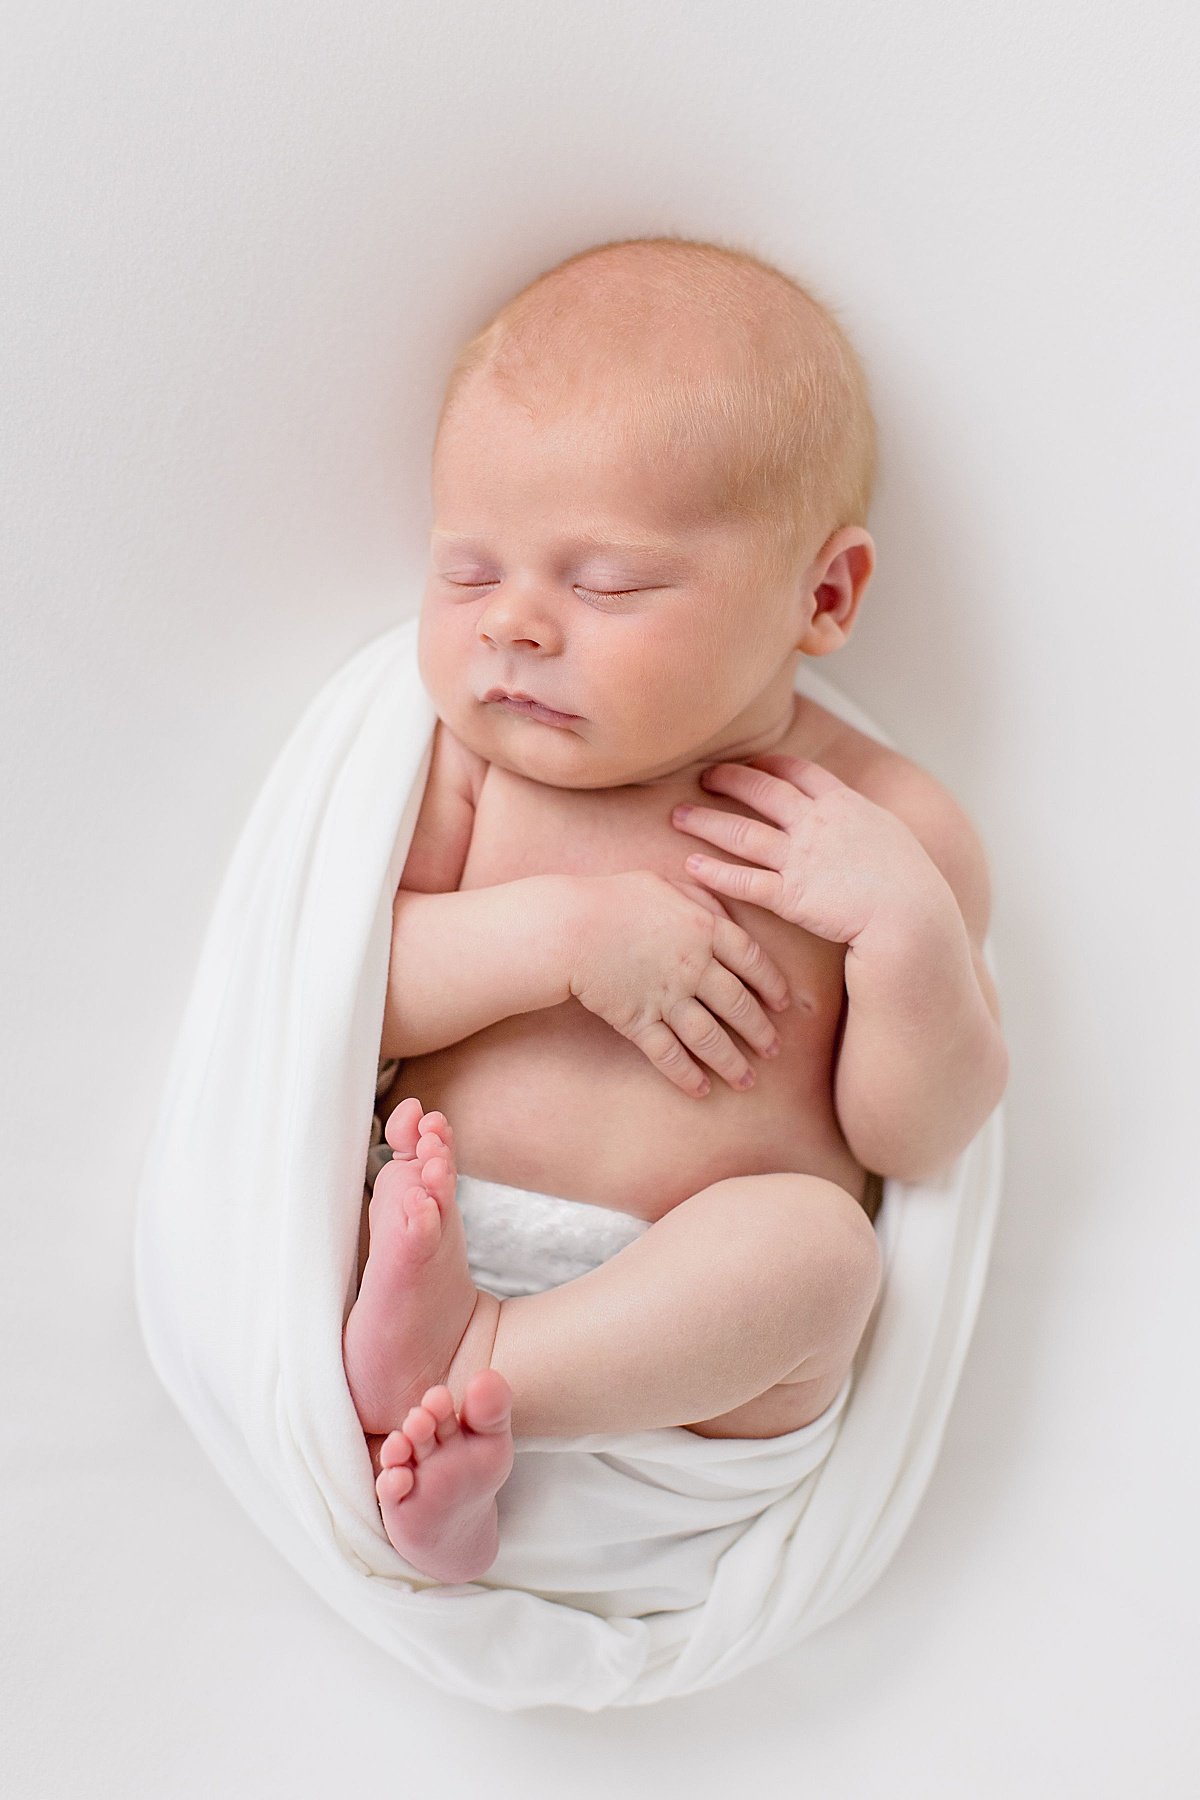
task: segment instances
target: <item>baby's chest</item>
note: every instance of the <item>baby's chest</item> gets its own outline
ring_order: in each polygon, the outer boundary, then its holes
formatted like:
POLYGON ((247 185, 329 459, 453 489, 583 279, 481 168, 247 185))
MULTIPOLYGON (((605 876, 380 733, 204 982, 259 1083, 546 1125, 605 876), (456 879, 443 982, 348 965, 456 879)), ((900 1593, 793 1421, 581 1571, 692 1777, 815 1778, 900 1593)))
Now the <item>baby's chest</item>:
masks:
MULTIPOLYGON (((461 888, 476 888, 543 873, 607 874, 645 868, 661 874, 685 878, 684 859, 694 845, 669 824, 671 807, 684 797, 682 791, 611 789, 595 792, 559 789, 526 781, 492 764, 481 786, 461 888)), ((697 789, 691 798, 701 802, 707 798, 697 789)))
MULTIPOLYGON (((698 886, 683 862, 697 848, 735 864, 739 858, 676 829, 670 822, 671 809, 681 801, 725 811, 716 798, 685 779, 677 787, 633 788, 600 791, 558 790, 526 781, 491 765, 478 797, 473 833, 460 887, 467 890, 545 873, 603 875, 645 869, 693 889, 698 886)), ((727 914, 753 936, 786 976, 795 1005, 811 1019, 837 1020, 844 996, 844 947, 819 938, 759 907, 721 896, 727 914)))

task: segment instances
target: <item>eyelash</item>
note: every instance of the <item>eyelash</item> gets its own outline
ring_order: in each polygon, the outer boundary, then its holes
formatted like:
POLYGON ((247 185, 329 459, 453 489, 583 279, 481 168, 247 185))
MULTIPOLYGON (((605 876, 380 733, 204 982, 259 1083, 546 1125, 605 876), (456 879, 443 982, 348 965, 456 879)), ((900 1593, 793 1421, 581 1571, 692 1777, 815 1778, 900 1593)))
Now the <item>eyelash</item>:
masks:
MULTIPOLYGON (((592 598, 613 598, 630 597, 640 591, 636 589, 607 591, 589 590, 581 586, 577 586, 575 591, 584 593, 592 598)), ((450 585, 468 588, 482 588, 491 584, 485 583, 457 583, 451 582, 450 585)))

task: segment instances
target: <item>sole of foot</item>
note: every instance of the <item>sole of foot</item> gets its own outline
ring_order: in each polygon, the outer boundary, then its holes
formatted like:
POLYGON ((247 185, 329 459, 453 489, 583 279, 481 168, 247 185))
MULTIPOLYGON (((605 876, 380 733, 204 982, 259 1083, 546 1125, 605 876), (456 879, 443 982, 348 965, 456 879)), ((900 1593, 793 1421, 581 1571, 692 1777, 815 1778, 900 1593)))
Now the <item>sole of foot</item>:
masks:
POLYGON ((495 1370, 478 1371, 468 1382, 459 1413, 449 1390, 443 1383, 429 1388, 382 1445, 376 1491, 387 1537, 399 1554, 425 1574, 444 1584, 467 1582, 483 1574, 497 1558, 499 1538, 496 1496, 511 1472, 514 1454, 511 1420, 512 1391, 507 1381, 495 1370))
POLYGON ((468 1267, 465 1229, 455 1199, 457 1172, 452 1129, 442 1112, 424 1112, 417 1097, 407 1097, 390 1114, 384 1130, 394 1158, 378 1172, 368 1206, 369 1246, 360 1286, 342 1335, 346 1376, 362 1428, 369 1437, 382 1436, 376 1492, 386 1533, 394 1548, 420 1571, 443 1583, 470 1580, 490 1566, 498 1551, 497 1493, 512 1469, 511 1386, 488 1366, 500 1302, 476 1288, 468 1267))
POLYGON ((394 1157, 378 1171, 368 1208, 369 1247, 358 1294, 343 1330, 343 1359, 352 1397, 365 1433, 386 1433, 431 1385, 448 1380, 451 1365, 482 1298, 469 1273, 465 1229, 454 1197, 457 1175, 451 1128, 441 1112, 424 1113, 416 1097, 408 1097, 390 1114, 385 1131, 394 1157))

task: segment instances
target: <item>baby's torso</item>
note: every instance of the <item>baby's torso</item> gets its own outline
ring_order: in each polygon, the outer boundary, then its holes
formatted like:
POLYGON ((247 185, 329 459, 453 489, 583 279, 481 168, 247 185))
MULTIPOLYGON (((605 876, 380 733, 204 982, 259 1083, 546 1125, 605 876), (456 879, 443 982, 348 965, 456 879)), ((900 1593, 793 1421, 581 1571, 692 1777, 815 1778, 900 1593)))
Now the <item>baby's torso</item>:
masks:
MULTIPOLYGON (((844 946, 825 941, 757 907, 725 899, 726 910, 772 957, 787 979, 793 1004, 783 1013, 767 1012, 782 1041, 780 1056, 766 1061, 721 1023, 746 1054, 756 1075, 753 1088, 737 1093, 710 1068, 711 1090, 702 1100, 683 1095, 636 1047, 576 1001, 504 1020, 455 1045, 401 1062, 381 1117, 411 1093, 452 1121, 460 1170, 475 1176, 625 1211, 652 1222, 712 1181, 739 1174, 793 1170, 834 1179, 874 1212, 877 1190, 842 1138, 833 1106, 833 1073, 844 1007, 844 946)), ((748 810, 702 790, 690 780, 602 791, 554 790, 493 765, 486 766, 478 794, 473 834, 460 888, 478 888, 544 872, 595 874, 644 869, 686 882, 685 856, 696 847, 735 861, 671 826, 671 807, 679 802, 748 810)), ((806 699, 778 751, 813 759, 851 785, 870 761, 889 752, 806 699)))

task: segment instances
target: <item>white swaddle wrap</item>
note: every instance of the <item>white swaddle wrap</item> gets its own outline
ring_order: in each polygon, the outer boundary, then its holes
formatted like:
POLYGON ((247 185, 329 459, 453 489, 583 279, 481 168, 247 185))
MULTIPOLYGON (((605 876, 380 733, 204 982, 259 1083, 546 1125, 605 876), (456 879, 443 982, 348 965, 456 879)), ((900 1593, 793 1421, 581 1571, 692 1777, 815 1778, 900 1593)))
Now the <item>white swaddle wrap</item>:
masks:
MULTIPOLYGON (((973 1326, 990 1247, 1002 1173, 1002 1109, 997 1109, 956 1164, 934 1182, 886 1182, 876 1226, 884 1263, 883 1289, 848 1380, 833 1405, 814 1423, 777 1439, 706 1439, 680 1428, 517 1440, 513 1473, 500 1493, 501 1553, 478 1582, 435 1585, 401 1558, 383 1535, 369 1457, 341 1367, 341 1329, 354 1295, 363 1177, 370 1140, 390 944, 392 907, 428 775, 435 711, 416 668, 416 619, 406 619, 360 649, 320 689, 279 754, 241 833, 210 922, 140 1177, 135 1252, 136 1296, 144 1338, 160 1379, 234 1493, 280 1551, 339 1613, 422 1677, 501 1711, 558 1703, 592 1711, 708 1688, 792 1645, 852 1605, 881 1573, 903 1536, 930 1476, 973 1326)), ((507 1188, 465 1183, 462 1198, 474 1265, 516 1254, 483 1236, 507 1188)), ((802 661, 796 688, 888 744, 886 736, 802 661)), ((517 1282, 570 1279, 577 1266, 538 1259, 517 1282)), ((596 1228, 629 1233, 619 1214, 596 1228)), ((592 1263, 611 1253, 589 1238, 592 1263)))

